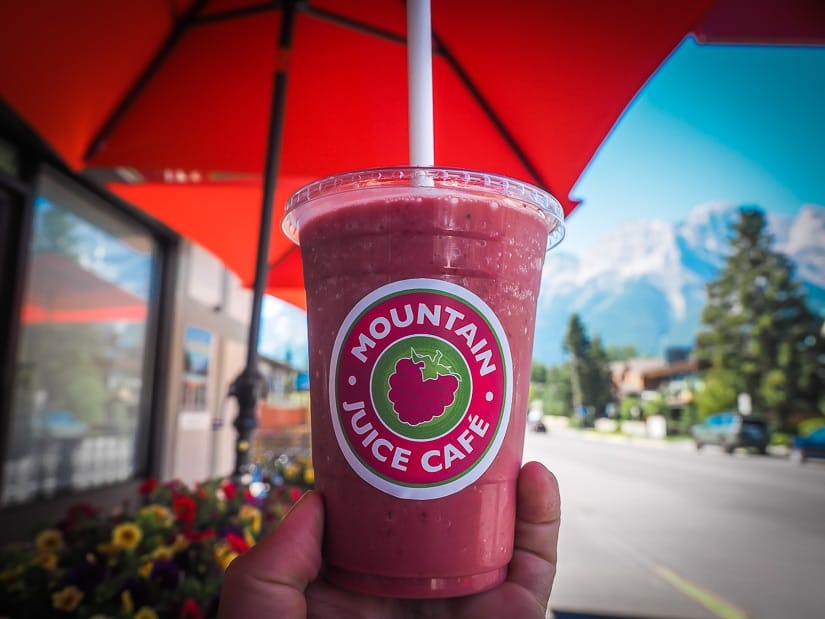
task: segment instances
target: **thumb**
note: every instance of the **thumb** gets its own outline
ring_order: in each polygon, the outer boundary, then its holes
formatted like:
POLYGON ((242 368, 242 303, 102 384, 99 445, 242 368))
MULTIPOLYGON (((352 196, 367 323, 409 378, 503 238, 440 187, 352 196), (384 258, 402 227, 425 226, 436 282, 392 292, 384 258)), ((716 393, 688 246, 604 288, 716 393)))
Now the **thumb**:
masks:
POLYGON ((234 560, 227 569, 221 591, 219 618, 230 618, 283 617, 287 619, 306 616, 306 605, 304 591, 309 583, 317 578, 321 565, 321 544, 323 528, 323 506, 320 494, 310 490, 293 507, 276 529, 245 553, 234 560))

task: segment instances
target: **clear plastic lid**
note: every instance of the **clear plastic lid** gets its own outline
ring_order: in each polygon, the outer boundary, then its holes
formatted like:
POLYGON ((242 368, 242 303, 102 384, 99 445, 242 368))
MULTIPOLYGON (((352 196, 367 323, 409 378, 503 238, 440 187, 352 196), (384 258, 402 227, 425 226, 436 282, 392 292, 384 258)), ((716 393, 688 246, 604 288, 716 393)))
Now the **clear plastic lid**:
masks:
POLYGON ((301 225, 310 216, 317 213, 310 205, 328 202, 328 198, 355 191, 376 190, 407 187, 428 192, 435 190, 448 190, 476 197, 488 197, 505 201, 512 206, 531 209, 546 220, 549 228, 548 249, 557 245, 565 236, 564 214, 560 203, 549 193, 531 184, 500 175, 456 168, 422 167, 393 167, 371 169, 342 173, 317 180, 296 191, 286 202, 282 228, 287 237, 297 244, 301 225))

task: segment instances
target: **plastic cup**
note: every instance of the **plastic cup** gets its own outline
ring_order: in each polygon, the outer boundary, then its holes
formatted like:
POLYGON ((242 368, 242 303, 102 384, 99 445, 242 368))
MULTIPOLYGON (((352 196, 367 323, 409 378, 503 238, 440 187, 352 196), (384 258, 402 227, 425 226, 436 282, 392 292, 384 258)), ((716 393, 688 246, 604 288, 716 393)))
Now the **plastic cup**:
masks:
POLYGON ((387 168, 346 173, 316 181, 296 192, 287 202, 283 230, 300 246, 306 287, 309 334, 312 447, 316 486, 324 496, 326 523, 324 538, 325 578, 339 586, 362 593, 409 598, 454 597, 483 591, 503 582, 513 549, 516 485, 522 457, 537 298, 545 252, 564 236, 563 212, 555 198, 531 185, 493 174, 445 168, 387 168))

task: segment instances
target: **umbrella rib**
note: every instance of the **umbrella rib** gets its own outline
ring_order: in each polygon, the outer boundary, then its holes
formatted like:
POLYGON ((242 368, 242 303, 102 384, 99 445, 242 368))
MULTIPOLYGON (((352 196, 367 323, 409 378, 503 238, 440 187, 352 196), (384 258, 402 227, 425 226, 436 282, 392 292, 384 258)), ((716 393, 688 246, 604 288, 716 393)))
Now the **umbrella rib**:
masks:
POLYGON ((397 43, 406 44, 406 37, 356 20, 351 19, 339 14, 329 11, 311 7, 307 7, 304 12, 317 18, 337 25, 347 27, 357 31, 391 41, 397 43))
POLYGON ((213 13, 196 18, 195 25, 202 25, 216 22, 227 21, 267 12, 274 11, 282 9, 283 2, 275 2, 269 1, 261 4, 248 6, 241 8, 222 11, 213 13))
POLYGON ((176 46, 184 32, 194 23, 197 15, 208 0, 198 0, 182 18, 177 20, 173 29, 144 70, 138 77, 105 121, 90 143, 83 156, 84 162, 88 162, 102 147, 115 128, 160 68, 163 63, 176 46))
POLYGON ((501 118, 455 57, 444 44, 440 37, 433 31, 432 36, 436 52, 442 56, 455 73, 472 97, 478 104, 508 146, 533 179, 536 184, 547 191, 552 192, 546 180, 533 163, 507 128, 501 118))
MULTIPOLYGON (((406 38, 390 31, 349 18, 341 14, 311 6, 308 2, 298 3, 295 10, 335 25, 346 27, 351 29, 396 43, 405 44, 406 38)), ((197 18, 196 23, 198 25, 231 20, 271 11, 281 10, 283 2, 267 2, 265 3, 214 13, 197 18)))

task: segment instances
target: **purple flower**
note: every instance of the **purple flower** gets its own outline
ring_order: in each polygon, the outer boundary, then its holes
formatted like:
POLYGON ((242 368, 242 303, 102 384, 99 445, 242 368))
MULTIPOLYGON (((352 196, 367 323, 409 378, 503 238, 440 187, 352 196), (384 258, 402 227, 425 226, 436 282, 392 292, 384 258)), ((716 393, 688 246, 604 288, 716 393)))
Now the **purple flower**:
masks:
POLYGON ((105 577, 106 569, 102 563, 97 561, 85 561, 71 568, 64 577, 62 583, 63 586, 75 586, 87 594, 99 585, 105 577))
POLYGON ((230 535, 234 535, 238 537, 243 539, 244 535, 244 532, 242 528, 235 526, 225 526, 220 528, 218 533, 219 537, 225 539, 230 535))
POLYGON ((174 561, 166 559, 157 559, 154 564, 149 578, 166 588, 174 588, 178 586, 179 582, 179 570, 174 561))

